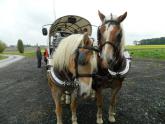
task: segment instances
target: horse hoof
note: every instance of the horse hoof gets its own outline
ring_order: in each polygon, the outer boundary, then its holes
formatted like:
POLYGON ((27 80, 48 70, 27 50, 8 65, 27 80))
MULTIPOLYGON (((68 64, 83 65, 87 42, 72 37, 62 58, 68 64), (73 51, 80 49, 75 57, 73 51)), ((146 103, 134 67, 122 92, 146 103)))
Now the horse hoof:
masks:
POLYGON ((97 119, 97 124, 103 124, 103 122, 102 118, 98 118, 100 119, 97 119))
POLYGON ((112 124, 113 123, 116 121, 114 116, 109 116, 109 120, 112 124))

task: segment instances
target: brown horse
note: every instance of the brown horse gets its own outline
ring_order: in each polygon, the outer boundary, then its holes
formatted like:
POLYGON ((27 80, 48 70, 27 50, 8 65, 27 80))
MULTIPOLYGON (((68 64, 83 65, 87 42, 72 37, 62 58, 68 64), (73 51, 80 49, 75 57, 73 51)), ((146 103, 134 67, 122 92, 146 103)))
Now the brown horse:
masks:
POLYGON ((93 41, 89 38, 87 33, 83 34, 74 34, 69 36, 62 40, 55 51, 53 55, 53 65, 48 72, 48 81, 51 91, 53 99, 55 103, 56 108, 55 111, 57 119, 57 124, 62 124, 62 113, 61 98, 62 94, 66 91, 69 91, 71 94, 71 104, 70 104, 72 115, 72 122, 73 124, 77 124, 76 107, 77 109, 77 96, 82 96, 85 98, 89 96, 91 92, 92 82, 92 74, 95 69, 96 69, 97 65, 97 58, 95 54, 95 49, 96 48, 92 47, 93 41))
POLYGON ((98 13, 102 23, 100 27, 99 25, 98 32, 98 45, 100 49, 100 53, 98 56, 98 74, 99 75, 94 78, 93 87, 96 91, 97 107, 98 108, 97 113, 97 123, 99 124, 103 124, 102 113, 103 99, 101 94, 102 90, 103 89, 107 88, 111 88, 112 92, 110 101, 109 114, 109 121, 111 122, 115 122, 115 114, 116 96, 118 92, 122 86, 122 83, 124 79, 125 75, 128 71, 130 62, 126 57, 130 56, 126 53, 124 53, 124 32, 121 23, 126 17, 127 16, 127 12, 120 16, 115 16, 111 14, 110 16, 106 16, 99 11, 98 12, 98 13))

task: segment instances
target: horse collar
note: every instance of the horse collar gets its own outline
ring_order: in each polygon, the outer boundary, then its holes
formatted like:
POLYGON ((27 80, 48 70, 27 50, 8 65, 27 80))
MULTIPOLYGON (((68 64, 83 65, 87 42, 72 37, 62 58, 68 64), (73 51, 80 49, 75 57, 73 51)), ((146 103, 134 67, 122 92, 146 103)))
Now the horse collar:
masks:
POLYGON ((48 69, 48 74, 53 83, 54 83, 59 86, 62 87, 63 87, 67 90, 72 89, 70 90, 75 89, 79 87, 78 81, 76 79, 72 78, 69 78, 74 76, 70 75, 70 73, 68 73, 65 71, 63 71, 60 73, 57 71, 52 68, 54 67, 51 67, 49 71, 48 69))

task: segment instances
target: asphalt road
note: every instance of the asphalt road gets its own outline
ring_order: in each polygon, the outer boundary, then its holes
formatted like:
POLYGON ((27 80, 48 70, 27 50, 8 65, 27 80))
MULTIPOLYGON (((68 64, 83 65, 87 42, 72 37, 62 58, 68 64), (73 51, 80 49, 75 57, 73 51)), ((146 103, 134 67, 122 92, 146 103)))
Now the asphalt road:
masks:
MULTIPOLYGON (((54 104, 52 100, 50 90, 47 83, 45 67, 37 68, 37 63, 35 59, 29 59, 25 58, 20 61, 12 64, 4 68, 0 68, 0 124, 55 124, 56 120, 54 112, 54 104)), ((138 60, 133 60, 131 69, 127 77, 119 94, 118 104, 117 109, 116 124, 165 124, 165 65, 165 61, 138 60)), ((77 115, 79 124, 96 124, 96 108, 95 101, 90 100, 86 101, 79 100, 78 111, 77 115)), ((103 92, 104 98, 104 119, 104 124, 109 124, 108 119, 108 110, 110 93, 110 89, 108 89, 103 92)), ((68 105, 63 105, 63 115, 64 124, 71 124, 71 114, 68 105)))

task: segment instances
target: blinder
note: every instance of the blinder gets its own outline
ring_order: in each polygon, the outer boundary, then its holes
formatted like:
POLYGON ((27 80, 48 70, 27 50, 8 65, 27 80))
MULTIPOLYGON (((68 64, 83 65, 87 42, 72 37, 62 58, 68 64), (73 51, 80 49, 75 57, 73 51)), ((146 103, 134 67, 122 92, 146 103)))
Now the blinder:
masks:
POLYGON ((87 62, 85 58, 85 54, 87 53, 83 52, 80 52, 78 58, 78 64, 83 66, 87 64, 87 62))
POLYGON ((76 56, 74 60, 75 62, 76 73, 75 78, 82 77, 92 77, 96 74, 79 74, 78 71, 78 65, 82 65, 83 66, 87 64, 88 63, 85 59, 85 53, 84 52, 80 52, 79 49, 81 49, 81 48, 89 50, 88 52, 91 51, 99 52, 99 49, 96 47, 90 46, 92 47, 82 46, 84 47, 81 46, 80 45, 76 51, 76 56))

